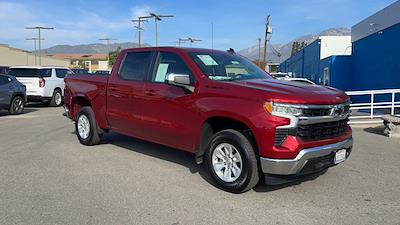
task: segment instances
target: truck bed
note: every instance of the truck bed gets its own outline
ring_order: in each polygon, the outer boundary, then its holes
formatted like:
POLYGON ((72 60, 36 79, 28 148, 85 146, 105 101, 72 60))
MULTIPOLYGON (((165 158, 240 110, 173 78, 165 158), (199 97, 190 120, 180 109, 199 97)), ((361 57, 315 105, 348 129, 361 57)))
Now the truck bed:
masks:
POLYGON ((74 121, 76 116, 79 111, 79 108, 75 106, 75 102, 85 98, 91 102, 86 104, 90 104, 95 108, 94 113, 100 127, 107 127, 106 116, 106 107, 107 85, 109 77, 110 76, 98 75, 80 74, 78 75, 71 75, 65 78, 65 98, 64 96, 65 105, 70 112, 69 115, 74 121))

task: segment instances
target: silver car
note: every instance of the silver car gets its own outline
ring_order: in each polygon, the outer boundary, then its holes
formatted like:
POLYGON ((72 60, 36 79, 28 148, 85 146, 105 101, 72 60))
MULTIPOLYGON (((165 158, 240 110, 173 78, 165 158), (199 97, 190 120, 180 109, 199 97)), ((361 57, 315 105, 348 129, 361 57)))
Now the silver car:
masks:
POLYGON ((0 74, 0 110, 3 109, 9 110, 10 114, 20 114, 23 112, 26 101, 26 86, 21 83, 14 77, 8 75, 0 74))

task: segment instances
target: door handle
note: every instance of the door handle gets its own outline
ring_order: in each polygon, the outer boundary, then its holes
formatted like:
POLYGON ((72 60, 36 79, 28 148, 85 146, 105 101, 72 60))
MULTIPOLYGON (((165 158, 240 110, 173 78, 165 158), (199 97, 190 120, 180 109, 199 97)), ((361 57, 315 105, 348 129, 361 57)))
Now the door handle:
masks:
POLYGON ((153 90, 147 90, 143 93, 146 95, 150 96, 154 96, 155 95, 155 91, 153 90))
POLYGON ((117 87, 116 86, 113 86, 109 87, 109 90, 112 91, 116 91, 117 89, 117 87))

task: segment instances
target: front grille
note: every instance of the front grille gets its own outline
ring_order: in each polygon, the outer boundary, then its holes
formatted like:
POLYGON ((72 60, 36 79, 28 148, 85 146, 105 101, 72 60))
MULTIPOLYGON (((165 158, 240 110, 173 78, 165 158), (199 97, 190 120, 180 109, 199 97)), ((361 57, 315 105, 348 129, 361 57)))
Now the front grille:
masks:
POLYGON ((329 116, 331 113, 332 108, 319 108, 315 109, 302 109, 302 116, 308 117, 325 116, 329 116))
POLYGON ((333 138, 341 135, 347 130, 348 126, 348 120, 346 117, 346 119, 338 121, 332 122, 328 122, 315 124, 303 125, 299 125, 298 129, 297 130, 297 136, 306 141, 318 140, 330 138, 333 138))
POLYGON ((281 128, 280 129, 276 129, 275 134, 275 142, 274 140, 275 146, 277 146, 281 145, 289 134, 289 129, 281 128))

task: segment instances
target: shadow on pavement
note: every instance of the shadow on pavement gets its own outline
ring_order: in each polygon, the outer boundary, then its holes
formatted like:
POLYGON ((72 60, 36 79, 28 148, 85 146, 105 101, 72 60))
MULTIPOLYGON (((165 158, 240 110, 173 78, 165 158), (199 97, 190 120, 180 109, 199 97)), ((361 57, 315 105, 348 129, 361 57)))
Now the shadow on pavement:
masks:
MULTIPOLYGON (((30 108, 24 108, 24 111, 20 114, 19 115, 22 115, 37 111, 38 111, 38 109, 30 108)), ((7 116, 18 116, 18 115, 14 115, 8 114, 10 113, 6 110, 0 110, 0 117, 7 116)))
POLYGON ((254 191, 259 192, 269 192, 289 187, 298 185, 304 182, 305 182, 317 179, 320 176, 324 174, 329 170, 327 169, 325 169, 325 170, 299 178, 293 181, 287 183, 276 185, 267 185, 262 183, 260 183, 265 181, 263 179, 254 189, 254 191))
POLYGON ((378 126, 376 127, 370 127, 363 129, 365 131, 369 133, 375 134, 383 136, 387 137, 386 136, 384 133, 384 126, 378 126))
MULTIPOLYGON (((176 149, 131 137, 111 132, 104 135, 102 143, 110 144, 149 156, 181 165, 187 167, 192 174, 198 173, 203 179, 213 186, 218 188, 207 171, 203 165, 199 165, 195 163, 194 154, 176 149)), ((280 185, 267 185, 264 183, 264 179, 260 179, 259 184, 253 189, 257 192, 268 192, 273 191, 291 186, 297 185, 303 182, 316 179, 319 176, 326 172, 326 169, 324 171, 311 175, 304 177, 292 182, 280 185)))
POLYGON ((103 138, 102 143, 110 144, 149 156, 181 165, 187 167, 192 174, 198 173, 201 177, 209 183, 215 186, 214 182, 208 173, 204 168, 203 165, 199 165, 195 163, 194 154, 176 149, 154 143, 123 135, 111 132, 104 135, 103 138))

